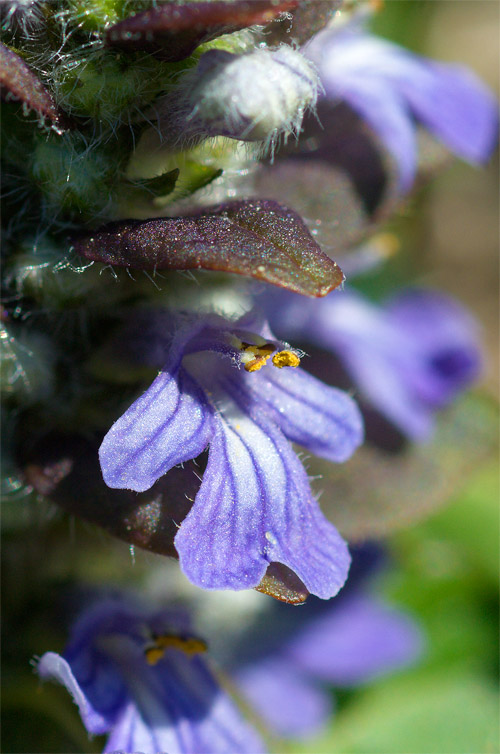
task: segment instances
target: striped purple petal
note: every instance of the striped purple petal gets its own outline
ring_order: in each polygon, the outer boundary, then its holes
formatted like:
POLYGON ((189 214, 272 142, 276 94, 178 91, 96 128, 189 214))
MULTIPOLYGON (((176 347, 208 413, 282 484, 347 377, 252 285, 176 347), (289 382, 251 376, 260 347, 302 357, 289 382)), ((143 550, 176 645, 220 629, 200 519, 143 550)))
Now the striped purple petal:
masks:
POLYGON ((109 487, 130 489, 140 492, 149 489, 157 479, 174 466, 197 456, 206 448, 212 431, 211 411, 202 390, 184 369, 174 362, 167 365, 144 394, 114 423, 101 444, 99 454, 104 480, 109 487))
POLYGON ((302 445, 314 454, 335 462, 345 462, 363 441, 363 421, 359 410, 354 400, 345 392, 326 385, 302 369, 279 369, 264 368, 257 379, 246 378, 246 388, 253 393, 254 398, 276 413, 276 422, 286 436, 292 441, 302 445))
POLYGON ((337 593, 346 579, 350 560, 346 545, 335 529, 323 516, 311 493, 305 470, 289 444, 263 406, 248 410, 240 394, 232 395, 232 384, 225 383, 225 396, 215 423, 216 429, 210 444, 209 460, 194 506, 181 525, 175 541, 182 569, 192 582, 206 589, 243 589, 258 586, 270 562, 281 562, 295 572, 310 592, 326 599, 337 593))
POLYGON ((498 140, 498 104, 494 96, 478 78, 462 66, 438 63, 411 53, 396 45, 368 34, 354 24, 339 32, 327 31, 319 35, 307 48, 307 53, 318 66, 327 99, 345 101, 370 125, 397 162, 401 190, 406 191, 411 187, 417 167, 416 122, 420 122, 458 156, 473 163, 482 163, 488 159, 498 140))

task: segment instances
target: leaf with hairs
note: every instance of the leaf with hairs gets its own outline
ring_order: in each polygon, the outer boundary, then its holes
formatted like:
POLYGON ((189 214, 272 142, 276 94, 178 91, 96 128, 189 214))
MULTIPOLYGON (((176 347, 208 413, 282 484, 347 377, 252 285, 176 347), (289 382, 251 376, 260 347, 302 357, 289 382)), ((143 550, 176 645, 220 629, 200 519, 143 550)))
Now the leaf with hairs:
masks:
POLYGON ((152 219, 144 221, 128 220, 109 224, 94 232, 74 239, 73 246, 76 253, 88 259, 122 267, 152 271, 198 269, 240 274, 270 283, 304 295, 320 297, 325 295, 342 283, 343 273, 335 262, 323 253, 298 214, 274 201, 252 199, 221 204, 196 214, 181 217, 152 219))
POLYGON ((38 77, 18 54, 2 43, 0 43, 0 87, 3 99, 12 99, 21 101, 27 110, 33 110, 42 118, 49 120, 56 131, 61 132, 68 128, 69 124, 63 113, 58 107, 49 91, 38 77))

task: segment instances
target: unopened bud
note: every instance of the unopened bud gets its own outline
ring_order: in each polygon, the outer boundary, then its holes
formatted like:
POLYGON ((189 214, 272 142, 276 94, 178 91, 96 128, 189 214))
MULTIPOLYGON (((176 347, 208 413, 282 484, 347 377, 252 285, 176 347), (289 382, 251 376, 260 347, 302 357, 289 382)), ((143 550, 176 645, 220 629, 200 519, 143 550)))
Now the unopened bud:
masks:
MULTIPOLYGON (((202 56, 184 96, 183 123, 177 122, 183 136, 214 136, 221 135, 246 141, 262 141, 272 148, 280 136, 285 138, 299 133, 305 111, 315 105, 318 93, 319 79, 314 66, 297 51, 285 44, 275 50, 259 49, 243 55, 236 55, 223 50, 210 50, 202 56)), ((165 101, 168 110, 175 100, 165 101)))

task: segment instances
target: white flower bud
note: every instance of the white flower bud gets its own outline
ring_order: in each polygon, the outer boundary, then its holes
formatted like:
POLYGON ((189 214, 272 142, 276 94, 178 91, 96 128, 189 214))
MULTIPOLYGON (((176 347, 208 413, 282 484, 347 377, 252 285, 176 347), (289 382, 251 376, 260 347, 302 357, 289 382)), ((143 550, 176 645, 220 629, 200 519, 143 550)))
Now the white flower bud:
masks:
POLYGON ((260 49, 244 55, 236 55, 220 50, 209 51, 200 59, 195 79, 188 95, 191 112, 187 119, 210 135, 222 135, 248 141, 263 141, 274 144, 279 135, 298 134, 306 108, 314 106, 317 98, 319 82, 316 70, 300 53, 286 44, 274 51, 260 49))
POLYGON ((202 56, 196 69, 186 74, 179 83, 179 87, 164 98, 156 110, 163 141, 173 144, 210 136, 224 136, 245 141, 261 141, 273 149, 281 135, 285 140, 291 135, 297 135, 300 130, 305 111, 315 105, 320 85, 318 75, 313 64, 290 46, 283 45, 276 50, 258 49, 249 53, 238 55, 219 49, 210 50, 202 56))

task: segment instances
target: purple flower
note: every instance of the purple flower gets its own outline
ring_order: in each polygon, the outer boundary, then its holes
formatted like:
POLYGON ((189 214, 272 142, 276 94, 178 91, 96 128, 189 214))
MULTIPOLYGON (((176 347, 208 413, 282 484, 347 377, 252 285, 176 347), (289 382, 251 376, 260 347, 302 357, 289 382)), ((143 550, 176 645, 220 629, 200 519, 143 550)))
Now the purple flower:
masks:
POLYGON ((43 655, 36 668, 42 680, 53 679, 64 685, 72 695, 89 734, 110 734, 104 751, 181 754, 233 754, 237 751, 253 754, 264 750, 263 744, 252 728, 245 723, 229 698, 221 689, 199 653, 204 650, 204 643, 190 634, 186 619, 169 611, 149 612, 130 604, 130 598, 102 601, 84 613, 74 627, 71 640, 63 656, 50 652, 43 655))
POLYGON ((268 307, 271 324, 278 332, 299 340, 304 339, 337 355, 357 385, 363 397, 402 432, 414 440, 425 440, 432 430, 435 412, 449 404, 478 377, 480 366, 477 325, 458 303, 446 296, 435 292, 415 289, 404 292, 380 306, 351 291, 339 291, 321 301, 305 301, 291 294, 274 295, 268 307))
POLYGON ((136 322, 137 361, 163 367, 150 387, 109 430, 99 452, 104 481, 111 487, 144 491, 172 467, 197 456, 210 444, 207 466, 194 504, 174 539, 182 570, 192 582, 206 589, 244 589, 258 586, 271 562, 282 563, 295 572, 310 592, 326 599, 334 595, 345 582, 350 561, 346 545, 332 525, 325 519, 311 493, 307 474, 288 441, 296 442, 316 454, 335 462, 345 461, 362 441, 362 421, 356 404, 343 392, 324 385, 298 367, 299 355, 284 344, 277 343, 268 329, 251 316, 233 323, 216 315, 176 317, 164 312, 151 316, 149 334, 140 322, 136 322))
POLYGON ((466 67, 435 62, 411 53, 396 45, 366 33, 356 21, 339 31, 330 30, 322 32, 306 48, 306 54, 318 67, 327 99, 347 102, 357 114, 369 124, 395 159, 398 167, 400 190, 406 192, 414 181, 417 163, 416 125, 420 123, 457 155, 472 163, 482 163, 489 157, 497 141, 498 119, 498 104, 490 91, 466 67))
POLYGON ((233 670, 233 675, 244 696, 273 732, 284 737, 307 737, 315 734, 330 719, 332 712, 332 698, 325 685, 347 688, 366 683, 410 664, 418 658, 422 648, 421 632, 409 616, 374 597, 356 583, 353 590, 350 579, 348 586, 337 599, 326 603, 310 598, 306 604, 297 609, 273 603, 265 621, 265 627, 258 627, 250 657, 233 670))

